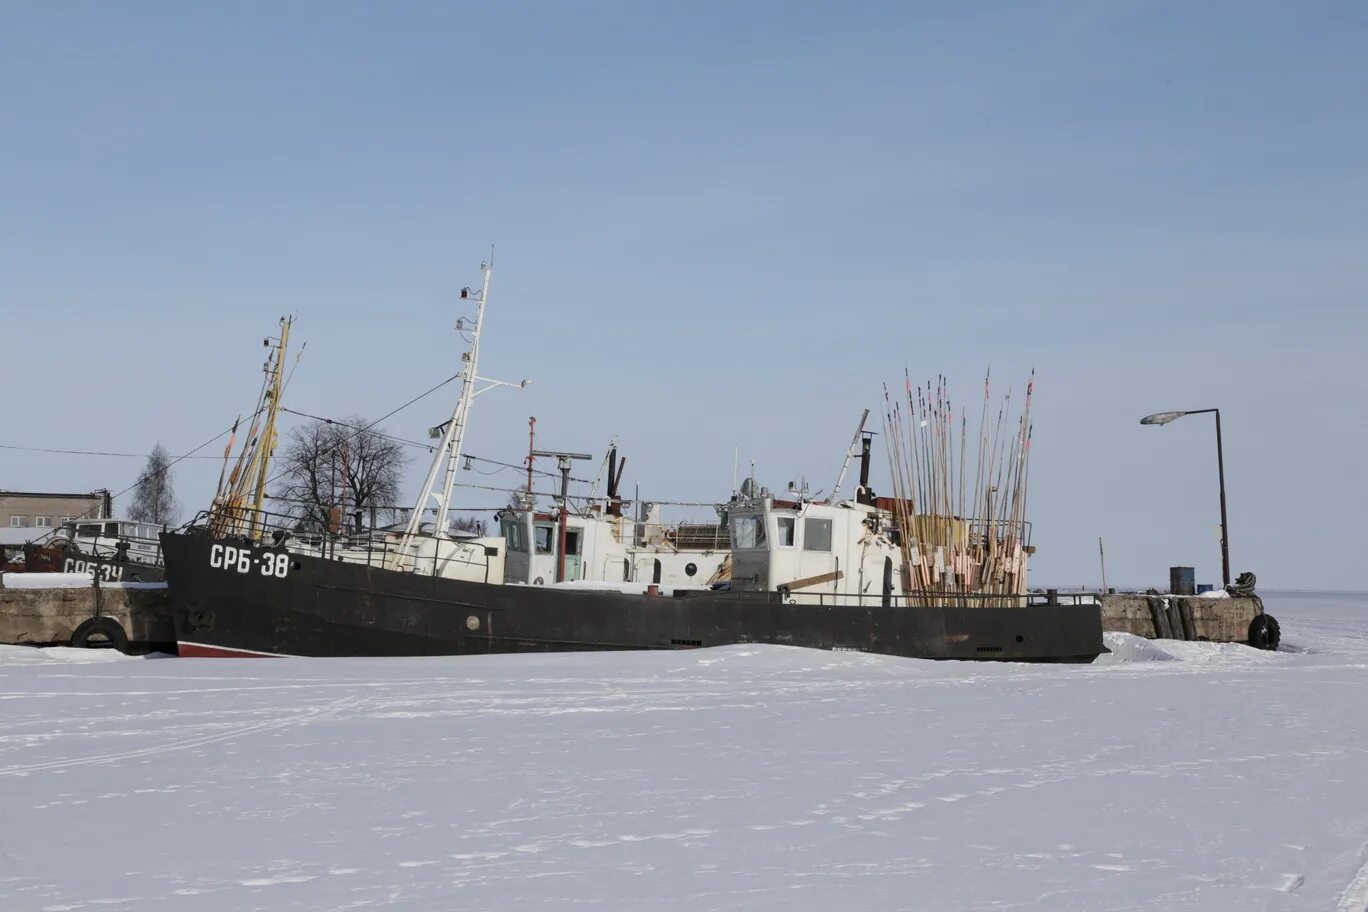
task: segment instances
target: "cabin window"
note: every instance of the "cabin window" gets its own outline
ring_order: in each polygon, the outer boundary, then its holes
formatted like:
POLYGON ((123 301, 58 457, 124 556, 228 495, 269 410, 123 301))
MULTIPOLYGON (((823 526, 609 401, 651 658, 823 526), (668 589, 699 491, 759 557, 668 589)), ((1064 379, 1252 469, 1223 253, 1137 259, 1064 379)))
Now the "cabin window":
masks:
POLYGON ((104 528, 105 535, 116 538, 120 536, 120 528, 119 523, 115 522, 105 523, 104 528))
POLYGON ((503 524, 503 530, 509 552, 527 553, 527 545, 525 524, 515 521, 508 521, 503 524))
POLYGON ((762 548, 766 546, 766 538, 763 517, 754 515, 734 515, 729 518, 731 544, 734 549, 751 549, 762 548))
POLYGON ((832 520, 824 519, 806 518, 804 526, 804 550, 810 551, 831 552, 832 520))
POLYGON ((99 524, 82 524, 77 526, 76 532, 77 536, 96 538, 100 537, 101 527, 99 524))
POLYGON ((534 537, 537 554, 547 554, 554 553, 555 531, 555 526, 539 524, 535 528, 534 537))
POLYGON ((777 530, 776 545, 780 547, 793 547, 795 544, 795 536, 796 518, 791 516, 781 516, 776 519, 777 525, 777 530))

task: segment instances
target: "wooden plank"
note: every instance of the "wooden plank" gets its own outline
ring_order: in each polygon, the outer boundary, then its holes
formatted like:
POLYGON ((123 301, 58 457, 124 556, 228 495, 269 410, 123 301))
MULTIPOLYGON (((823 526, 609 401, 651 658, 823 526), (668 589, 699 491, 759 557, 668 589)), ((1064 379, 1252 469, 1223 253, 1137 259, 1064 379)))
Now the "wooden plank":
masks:
POLYGON ((784 584, 784 588, 790 589, 790 591, 839 580, 844 577, 843 571, 836 571, 800 579, 784 584))

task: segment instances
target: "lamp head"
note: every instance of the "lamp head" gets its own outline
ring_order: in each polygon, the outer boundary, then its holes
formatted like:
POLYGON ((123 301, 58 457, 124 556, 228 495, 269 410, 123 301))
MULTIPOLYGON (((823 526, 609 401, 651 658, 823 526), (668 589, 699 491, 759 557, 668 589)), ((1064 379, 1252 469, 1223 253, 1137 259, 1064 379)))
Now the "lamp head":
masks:
POLYGON ((1185 411, 1170 411, 1152 414, 1141 419, 1140 422, 1143 425, 1165 425, 1187 414, 1185 411))

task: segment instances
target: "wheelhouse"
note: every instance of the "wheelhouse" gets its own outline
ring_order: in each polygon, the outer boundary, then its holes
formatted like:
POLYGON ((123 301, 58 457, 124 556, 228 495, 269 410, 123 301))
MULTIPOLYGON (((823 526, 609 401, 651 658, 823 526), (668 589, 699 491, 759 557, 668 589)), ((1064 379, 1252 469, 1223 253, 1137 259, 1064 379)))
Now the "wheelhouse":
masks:
POLYGON ((506 543, 505 581, 538 585, 578 581, 631 584, 705 587, 717 578, 728 556, 725 528, 704 524, 668 526, 604 513, 597 509, 565 515, 563 535, 560 514, 510 508, 499 515, 501 533, 506 543))

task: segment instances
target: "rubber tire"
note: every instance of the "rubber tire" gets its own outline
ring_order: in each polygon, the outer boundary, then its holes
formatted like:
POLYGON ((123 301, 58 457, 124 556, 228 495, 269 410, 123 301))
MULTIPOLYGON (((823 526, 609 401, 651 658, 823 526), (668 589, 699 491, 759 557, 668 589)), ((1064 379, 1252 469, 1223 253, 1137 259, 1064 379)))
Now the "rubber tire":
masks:
POLYGON ((1280 626, 1279 622, 1273 616, 1265 614, 1268 624, 1268 634, 1269 650, 1275 651, 1279 648, 1281 635, 1280 626))
POLYGON ((90 618, 80 624, 72 634, 71 645, 76 648, 101 648, 90 643, 91 637, 102 637, 108 641, 110 647, 126 654, 128 645, 128 636, 119 623, 111 617, 104 616, 90 618))
POLYGON ((1252 619, 1249 626, 1247 644, 1254 648, 1271 651, 1276 650, 1280 642, 1280 627, 1275 618, 1267 614, 1259 614, 1252 619))

